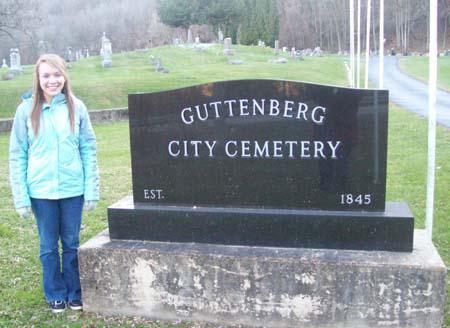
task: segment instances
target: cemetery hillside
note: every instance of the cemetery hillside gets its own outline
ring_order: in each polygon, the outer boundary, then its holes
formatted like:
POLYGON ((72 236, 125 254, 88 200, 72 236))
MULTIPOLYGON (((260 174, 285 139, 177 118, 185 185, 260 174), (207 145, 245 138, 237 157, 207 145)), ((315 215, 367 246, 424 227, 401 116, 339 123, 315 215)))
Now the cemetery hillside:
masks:
MULTIPOLYGON (((299 80, 329 84, 346 85, 346 76, 344 62, 345 57, 331 56, 326 59, 313 57, 304 63, 297 61, 287 60, 283 64, 273 62, 276 58, 272 49, 253 46, 233 46, 235 56, 228 57, 223 55, 223 46, 213 45, 202 45, 199 49, 192 46, 165 46, 113 55, 113 66, 108 69, 103 69, 99 56, 87 58, 72 63, 69 72, 72 82, 74 93, 82 99, 90 110, 112 108, 127 107, 127 94, 138 92, 152 92, 173 89, 208 82, 237 79, 258 78, 272 78, 292 80, 299 80), (155 66, 157 61, 162 68, 167 68, 168 73, 158 72, 155 66), (297 72, 299 65, 306 69, 302 72, 297 72), (236 65, 231 64, 236 61, 236 65)), ((0 81, 0 118, 12 117, 22 94, 30 90, 34 65, 23 65, 23 74, 9 81, 0 81)), ((5 75, 9 69, 0 69, 0 75, 5 75)), ((281 58, 290 58, 290 53, 284 53, 281 58)))
MULTIPOLYGON (((192 43, 157 47, 113 54, 111 67, 102 67, 102 57, 92 56, 71 62, 69 72, 75 95, 84 101, 89 110, 120 108, 128 107, 128 94, 171 90, 206 83, 229 80, 258 79, 271 79, 308 82, 345 87, 349 85, 347 71, 348 56, 326 54, 297 57, 288 50, 275 55, 273 47, 232 45, 233 56, 225 56, 223 45, 205 43, 196 45, 192 43)), ((42 293, 38 234, 34 219, 22 219, 15 213, 9 182, 8 157, 9 133, 2 132, 0 136, 0 173, 4 177, 0 182, 1 213, 0 230, 0 327, 121 327, 188 328, 201 327, 194 323, 153 321, 134 317, 108 316, 86 312, 69 312, 54 317, 49 310, 42 293)), ((414 213, 414 229, 423 229, 425 225, 427 154, 427 120, 390 102, 388 112, 388 129, 386 201, 406 201, 414 213)), ((101 198, 97 207, 93 212, 85 213, 82 221, 81 243, 86 242, 108 227, 107 207, 123 197, 132 194, 132 180, 130 148, 130 133, 128 121, 95 123, 94 128, 97 139, 101 198)), ((448 269, 450 262, 450 129, 438 124, 437 131, 435 208, 433 242, 448 269)), ((10 80, 0 80, 0 119, 12 118, 23 94, 31 89, 34 65, 22 65, 23 73, 10 80)), ((401 57, 401 69, 420 80, 427 80, 427 57, 401 57)), ((439 88, 450 90, 450 56, 439 58, 439 88)), ((445 312, 444 327, 450 327, 450 300, 447 296, 445 312)), ((450 293, 450 279, 447 274, 446 291, 450 293)), ((0 70, 0 76, 7 74, 8 69, 4 68, 0 70)))

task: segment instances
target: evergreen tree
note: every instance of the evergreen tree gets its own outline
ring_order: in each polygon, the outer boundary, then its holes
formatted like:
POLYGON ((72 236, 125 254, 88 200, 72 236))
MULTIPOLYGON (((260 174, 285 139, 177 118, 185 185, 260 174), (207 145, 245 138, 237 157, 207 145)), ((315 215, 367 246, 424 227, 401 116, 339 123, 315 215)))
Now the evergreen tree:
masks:
POLYGON ((195 12, 195 8, 191 1, 178 0, 159 0, 157 8, 158 14, 162 23, 174 27, 182 27, 187 28, 194 23, 193 20, 193 13, 195 12))
POLYGON ((237 29, 241 17, 242 9, 242 0, 230 0, 226 1, 220 0, 192 0, 188 1, 182 0, 159 0, 157 9, 161 22, 172 27, 182 27, 187 28, 191 25, 196 24, 208 24, 218 29, 219 27, 226 30, 237 29))
POLYGON ((273 45, 275 40, 278 38, 279 28, 279 17, 276 0, 245 0, 245 10, 241 22, 241 44, 257 44, 258 40, 262 40, 268 45, 273 45))
POLYGON ((240 29, 240 41, 244 44, 256 44, 259 40, 263 40, 269 45, 273 45, 274 41, 278 38, 279 26, 279 17, 276 0, 193 0, 189 1, 181 0, 158 0, 158 13, 162 22, 170 26, 187 28, 193 24, 207 24, 212 26, 216 29, 221 28, 226 36, 230 36, 235 42, 238 29, 240 29))

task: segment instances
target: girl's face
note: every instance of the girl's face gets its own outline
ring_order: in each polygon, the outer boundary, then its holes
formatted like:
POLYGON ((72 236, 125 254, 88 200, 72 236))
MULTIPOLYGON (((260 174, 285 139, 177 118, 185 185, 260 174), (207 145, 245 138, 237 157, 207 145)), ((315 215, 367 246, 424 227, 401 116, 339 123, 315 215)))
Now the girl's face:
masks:
POLYGON ((54 97, 61 92, 63 88, 65 83, 65 79, 62 73, 57 69, 44 62, 39 65, 39 83, 44 95, 46 101, 49 105, 54 97))

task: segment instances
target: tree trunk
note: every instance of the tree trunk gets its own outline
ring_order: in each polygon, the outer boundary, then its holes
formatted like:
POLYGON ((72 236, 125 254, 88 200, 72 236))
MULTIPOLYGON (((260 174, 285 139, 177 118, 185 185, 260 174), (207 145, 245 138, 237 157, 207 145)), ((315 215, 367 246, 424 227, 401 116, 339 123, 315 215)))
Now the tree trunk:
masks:
POLYGON ((405 7, 405 22, 404 41, 404 52, 405 54, 408 53, 409 45, 409 31, 410 27, 409 10, 409 0, 406 0, 405 7))
POLYGON ((399 1, 401 0, 396 0, 395 5, 395 10, 394 8, 395 14, 395 22, 396 40, 396 45, 397 49, 400 49, 401 45, 401 38, 400 23, 400 19, 399 6, 400 8, 399 1))
POLYGON ((371 14, 372 18, 371 17, 372 35, 372 39, 373 37, 372 44, 372 48, 375 52, 378 48, 377 46, 376 29, 375 13, 376 9, 375 6, 376 2, 374 2, 372 6, 371 14))
POLYGON ((337 39, 338 47, 338 52, 340 53, 342 50, 341 46, 340 33, 339 25, 337 19, 337 9, 335 1, 332 1, 333 8, 332 9, 332 16, 335 27, 335 31, 337 39))
POLYGON ((448 23, 450 16, 450 14, 447 14, 445 18, 444 25, 443 40, 442 49, 445 50, 446 48, 447 31, 448 23))

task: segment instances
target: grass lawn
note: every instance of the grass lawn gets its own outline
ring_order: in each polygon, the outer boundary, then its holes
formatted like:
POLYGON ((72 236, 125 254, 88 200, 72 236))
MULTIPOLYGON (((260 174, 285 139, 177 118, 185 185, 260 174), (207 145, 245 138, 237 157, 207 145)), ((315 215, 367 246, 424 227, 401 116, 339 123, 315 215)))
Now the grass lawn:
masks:
MULTIPOLYGON (((342 57, 337 56, 324 58, 314 57, 309 57, 302 61, 288 60, 287 64, 277 64, 268 62, 274 57, 273 49, 256 47, 240 46, 232 46, 236 51, 235 56, 229 57, 222 54, 222 47, 212 46, 202 51, 184 47, 174 46, 166 46, 143 51, 139 51, 113 55, 113 67, 106 69, 101 67, 101 57, 92 57, 73 63, 69 72, 74 92, 79 98, 83 100, 89 109, 97 109, 127 107, 127 93, 160 91, 214 81, 251 78, 272 78, 307 81, 327 84, 346 85, 346 75, 342 57), (151 64, 151 56, 162 59, 163 66, 170 70, 169 74, 157 72, 151 64), (229 59, 242 60, 244 64, 238 65, 227 65, 229 59)), ((12 117, 23 93, 32 87, 34 65, 24 66, 24 74, 9 81, 0 81, 0 118, 12 117)), ((7 69, 0 69, 0 77, 4 75, 7 69)))
MULTIPOLYGON (((304 62, 293 62, 286 64, 270 64, 266 61, 273 56, 270 51, 257 48, 253 51, 250 47, 239 47, 239 52, 235 57, 248 62, 243 65, 228 65, 216 47, 197 54, 194 49, 190 55, 175 47, 165 47, 145 52, 138 52, 127 55, 118 54, 113 57, 115 67, 110 70, 101 70, 98 59, 92 58, 74 64, 72 71, 76 91, 82 99, 95 104, 102 99, 97 108, 126 106, 126 96, 124 100, 121 92, 158 90, 208 81, 253 77, 273 77, 306 80, 318 82, 342 85, 346 84, 343 59, 338 57, 309 58, 304 62), (148 62, 150 53, 166 58, 164 65, 173 71, 169 74, 154 73, 148 62), (104 84, 104 93, 88 97, 91 89, 104 84), (98 70, 106 79, 101 79, 91 73, 91 69, 98 70), (108 105, 109 97, 104 96, 109 93, 116 99, 108 105), (137 69, 133 71, 125 67, 127 62, 137 69), (113 69, 122 75, 113 78, 113 69), (176 59, 171 59, 168 53, 173 53, 176 59), (83 80, 92 87, 83 86, 83 80), (182 60, 186 65, 177 62, 182 60)), ((149 322, 131 318, 107 318, 93 314, 68 311, 61 315, 52 315, 47 307, 42 293, 38 241, 36 225, 32 219, 22 220, 14 212, 8 177, 8 150, 9 136, 3 133, 0 137, 0 173, 4 178, 0 180, 0 327, 122 327, 126 326, 141 327, 175 327, 180 328, 197 327, 193 324, 149 322)), ((417 228, 424 228, 427 160, 427 121, 409 112, 391 106, 389 117, 389 136, 387 186, 387 200, 407 200, 415 216, 417 228)), ((98 152, 101 181, 101 200, 97 208, 84 216, 81 237, 84 242, 107 227, 106 207, 131 192, 131 176, 128 121, 94 126, 98 141, 98 152)), ((434 236, 434 242, 446 264, 450 267, 450 130, 438 126, 437 137, 437 164, 434 236)), ((0 82, 0 95, 4 96, 4 83, 23 83, 19 88, 26 86, 26 74, 15 80, 0 82)), ((450 327, 450 298, 447 302, 445 327, 450 327)), ((450 280, 447 278, 447 295, 450 291, 450 280)), ((11 94, 17 91, 8 84, 11 94)), ((0 98, 1 107, 7 103, 0 98)))
MULTIPOLYGON (((429 58, 424 56, 408 56, 406 57, 400 57, 399 63, 400 67, 403 71, 419 80, 426 82, 428 82, 428 72, 429 58)), ((450 91, 450 56, 443 57, 438 57, 438 87, 444 90, 450 91)))

